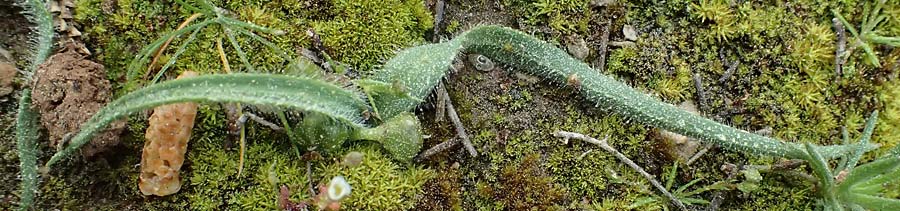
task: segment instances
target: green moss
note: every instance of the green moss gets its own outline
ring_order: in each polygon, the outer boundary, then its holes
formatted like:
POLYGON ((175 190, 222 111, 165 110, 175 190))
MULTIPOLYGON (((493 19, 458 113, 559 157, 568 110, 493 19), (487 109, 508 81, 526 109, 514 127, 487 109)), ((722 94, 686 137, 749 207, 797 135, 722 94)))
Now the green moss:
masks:
POLYGON ((334 56, 337 60, 348 63, 364 71, 371 70, 379 64, 391 57, 397 50, 424 42, 424 32, 431 29, 433 22, 430 13, 426 11, 422 1, 399 0, 364 1, 346 0, 331 0, 330 20, 316 21, 311 24, 321 37, 325 46, 329 49, 328 53, 334 56))
POLYGON ((289 199, 294 202, 298 202, 309 199, 307 179, 309 175, 307 175, 305 165, 301 162, 297 162, 298 158, 292 157, 293 153, 283 152, 279 151, 274 153, 265 154, 272 149, 266 149, 267 145, 264 144, 259 147, 252 148, 247 152, 263 156, 269 156, 268 159, 258 163, 259 166, 255 169, 248 169, 247 173, 252 175, 252 182, 253 186, 248 187, 240 194, 233 195, 228 202, 236 205, 234 208, 242 210, 275 210, 280 209, 278 202, 280 186, 286 186, 290 191, 290 195, 289 199))
POLYGON ((322 184, 326 184, 327 180, 335 176, 344 176, 352 188, 351 196, 341 201, 341 209, 354 210, 404 210, 411 209, 416 203, 416 198, 423 194, 423 185, 429 180, 435 177, 434 172, 418 166, 409 166, 401 167, 394 163, 375 148, 367 146, 348 149, 348 151, 357 150, 363 154, 363 160, 361 164, 353 167, 344 165, 339 162, 325 163, 315 168, 317 172, 321 172, 322 184))
MULTIPOLYGON (((518 161, 505 166, 501 169, 496 181, 488 184, 484 184, 476 191, 483 197, 492 199, 492 203, 492 207, 509 210, 562 210, 561 202, 566 196, 566 191, 559 185, 554 182, 553 177, 549 176, 541 167, 540 154, 530 154, 518 161)), ((484 204, 490 206, 491 204, 484 204)))
POLYGON ((590 0, 564 0, 560 1, 554 0, 508 0, 502 2, 507 6, 512 7, 515 12, 514 14, 518 14, 527 23, 531 25, 546 25, 553 29, 563 33, 582 33, 587 32, 591 16, 593 12, 590 8, 589 4, 590 0))
POLYGON ((883 85, 882 86, 878 96, 879 100, 883 103, 883 109, 879 114, 878 124, 876 127, 876 132, 874 136, 874 142, 884 145, 884 149, 889 149, 897 147, 900 142, 900 84, 896 83, 896 79, 892 82, 888 82, 883 85))
POLYGON ((440 210, 444 209, 455 210, 463 210, 462 190, 463 192, 462 181, 460 181, 462 170, 460 170, 458 164, 447 166, 447 164, 440 164, 443 166, 437 175, 437 177, 431 180, 423 187, 424 193, 424 197, 418 201, 415 207, 420 210, 440 210))

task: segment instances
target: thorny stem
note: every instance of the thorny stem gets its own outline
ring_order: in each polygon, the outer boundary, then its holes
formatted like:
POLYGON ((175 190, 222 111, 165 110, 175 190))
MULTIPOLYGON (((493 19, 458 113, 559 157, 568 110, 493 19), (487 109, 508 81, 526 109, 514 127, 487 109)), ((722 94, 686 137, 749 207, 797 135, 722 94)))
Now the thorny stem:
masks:
POLYGON ((596 139, 582 134, 563 131, 558 131, 552 134, 556 137, 560 137, 564 138, 563 143, 567 144, 569 139, 577 139, 591 143, 599 146, 603 149, 612 154, 618 159, 626 164, 638 172, 648 180, 655 187, 675 205, 681 210, 688 210, 684 204, 662 186, 653 176, 648 173, 641 167, 611 146, 607 142, 608 136, 601 140, 596 139))

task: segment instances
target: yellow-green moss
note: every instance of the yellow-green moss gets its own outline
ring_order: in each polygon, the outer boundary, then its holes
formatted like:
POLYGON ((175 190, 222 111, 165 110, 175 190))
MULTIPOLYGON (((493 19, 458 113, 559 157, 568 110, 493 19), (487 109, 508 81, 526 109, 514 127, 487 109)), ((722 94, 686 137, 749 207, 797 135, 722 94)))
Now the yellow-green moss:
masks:
POLYGON ((512 8, 516 15, 523 19, 527 23, 533 25, 546 25, 553 29, 563 33, 583 33, 588 31, 591 16, 593 12, 589 5, 590 0, 508 0, 502 1, 504 5, 512 8))
MULTIPOLYGON (((409 210, 416 204, 416 200, 423 192, 423 185, 429 180, 435 177, 435 172, 418 166, 400 166, 371 146, 350 148, 347 152, 357 150, 363 154, 363 161, 357 166, 345 166, 340 161, 326 162, 315 168, 317 172, 321 172, 321 178, 331 178, 335 176, 343 176, 352 188, 351 196, 341 201, 341 208, 348 210, 409 210)), ((321 184, 325 184, 327 179, 322 179, 321 184)))
POLYGON ((424 42, 424 32, 431 29, 433 22, 431 14, 426 9, 422 1, 406 0, 388 0, 368 1, 346 0, 331 0, 330 18, 313 22, 312 26, 320 35, 329 54, 333 55, 338 61, 346 62, 364 71, 370 70, 377 65, 390 58, 398 50, 424 42))
POLYGON ((874 138, 874 142, 884 145, 885 149, 896 147, 900 142, 900 84, 896 80, 894 81, 885 83, 881 88, 878 97, 881 103, 883 103, 883 110, 879 114, 879 120, 874 138))

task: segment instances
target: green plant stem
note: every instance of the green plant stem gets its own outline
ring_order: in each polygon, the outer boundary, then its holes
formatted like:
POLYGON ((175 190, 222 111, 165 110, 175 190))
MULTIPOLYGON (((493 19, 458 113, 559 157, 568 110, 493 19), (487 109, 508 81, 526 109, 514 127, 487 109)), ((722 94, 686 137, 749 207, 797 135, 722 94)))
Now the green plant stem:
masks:
POLYGON ((25 17, 36 26, 34 31, 37 35, 32 37, 31 41, 33 45, 31 56, 29 60, 28 69, 25 73, 26 79, 30 81, 33 73, 37 68, 50 54, 53 43, 53 37, 55 34, 53 28, 52 17, 47 8, 48 6, 46 1, 40 0, 25 0, 19 4, 24 10, 25 17))
POLYGON ((16 128, 17 148, 20 165, 21 189, 19 207, 20 210, 28 210, 32 206, 37 188, 38 179, 37 166, 37 142, 38 136, 37 114, 31 108, 31 89, 23 89, 20 100, 16 122, 16 128))

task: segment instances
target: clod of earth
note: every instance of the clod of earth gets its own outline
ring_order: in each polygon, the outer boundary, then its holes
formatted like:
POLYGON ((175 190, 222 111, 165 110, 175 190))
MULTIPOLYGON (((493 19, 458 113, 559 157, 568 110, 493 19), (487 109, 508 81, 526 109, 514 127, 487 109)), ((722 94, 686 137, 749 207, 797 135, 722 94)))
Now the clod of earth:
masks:
MULTIPOLYGON (((110 82, 106 78, 106 71, 102 65, 89 60, 84 56, 74 51, 68 51, 51 56, 44 64, 39 66, 35 74, 33 97, 32 103, 41 116, 41 125, 47 129, 49 133, 50 146, 61 146, 66 134, 75 134, 81 125, 108 102, 112 95, 110 82)), ((125 121, 118 121, 111 124, 106 131, 95 136, 89 144, 81 150, 84 157, 91 157, 119 144, 119 136, 125 125, 125 121)))
POLYGON ((4 62, 0 62, 0 97, 5 96, 9 94, 13 91, 13 79, 16 74, 16 68, 12 65, 4 62))
MULTIPOLYGON (((149 120, 149 125, 145 136, 146 140, 142 154, 141 169, 139 187, 143 195, 151 195, 164 196, 179 192, 181 185, 179 171, 184 161, 188 143, 192 130, 197 112, 198 103, 179 103, 160 106, 155 108, 153 113, 149 120)), ((178 78, 192 77, 198 75, 196 72, 187 71, 181 74, 178 78)))
MULTIPOLYGON (((661 129, 654 129, 652 133, 649 135, 651 139, 657 139, 653 142, 659 144, 661 149, 666 156, 681 163, 687 163, 691 157, 697 153, 701 144, 695 139, 673 132, 661 129)), ((686 101, 681 103, 678 107, 682 109, 698 115, 700 115, 693 101, 686 101)))

